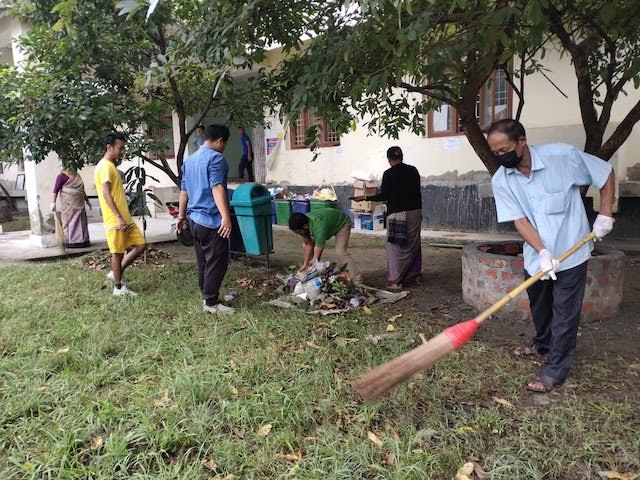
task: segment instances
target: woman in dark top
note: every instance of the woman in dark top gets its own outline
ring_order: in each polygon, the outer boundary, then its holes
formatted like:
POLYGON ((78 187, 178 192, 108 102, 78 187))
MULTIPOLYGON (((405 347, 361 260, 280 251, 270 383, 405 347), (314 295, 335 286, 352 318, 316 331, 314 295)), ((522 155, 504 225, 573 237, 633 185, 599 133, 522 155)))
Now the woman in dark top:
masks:
POLYGON ((374 196, 358 197, 356 201, 383 201, 387 203, 387 227, 388 281, 391 288, 399 288, 410 280, 415 278, 416 284, 420 284, 422 263, 420 233, 421 229, 422 211, 421 184, 419 172, 415 167, 403 163, 403 154, 400 147, 395 146, 387 149, 387 158, 391 167, 384 172, 380 193, 374 196))

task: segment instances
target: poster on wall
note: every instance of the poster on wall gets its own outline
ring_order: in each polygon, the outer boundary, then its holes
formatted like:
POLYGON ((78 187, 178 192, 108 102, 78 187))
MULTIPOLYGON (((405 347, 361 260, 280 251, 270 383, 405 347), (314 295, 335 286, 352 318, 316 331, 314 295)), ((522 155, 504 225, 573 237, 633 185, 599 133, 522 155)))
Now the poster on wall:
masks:
POLYGON ((269 138, 266 138, 266 154, 267 156, 271 155, 277 146, 279 139, 280 138, 273 137, 269 138))
POLYGON ((283 141, 285 136, 285 130, 281 129, 276 130, 270 129, 265 129, 265 141, 266 163, 267 168, 271 169, 277 153, 279 147, 283 141))

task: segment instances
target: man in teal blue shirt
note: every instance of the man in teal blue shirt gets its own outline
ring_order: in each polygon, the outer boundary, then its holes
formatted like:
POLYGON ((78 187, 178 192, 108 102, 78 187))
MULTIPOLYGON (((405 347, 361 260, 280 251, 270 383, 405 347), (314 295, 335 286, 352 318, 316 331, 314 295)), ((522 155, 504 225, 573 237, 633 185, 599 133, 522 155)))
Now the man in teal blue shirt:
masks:
POLYGON ((229 238, 232 226, 227 196, 227 186, 228 166, 223 154, 229 138, 229 129, 221 125, 211 125, 205 129, 204 143, 198 150, 187 158, 182 166, 182 176, 177 227, 179 232, 186 228, 190 229, 194 239, 199 285, 204 301, 204 311, 208 313, 233 313, 233 309, 219 303, 219 291, 228 267, 229 253, 229 238))
POLYGON ((516 356, 530 355, 536 353, 549 353, 537 377, 527 384, 527 389, 537 392, 546 392, 563 383, 569 373, 575 352, 580 314, 586 282, 587 266, 593 246, 590 242, 561 264, 555 259, 589 233, 589 225, 579 187, 592 185, 600 190, 601 208, 592 228, 599 241, 613 229, 612 211, 615 191, 615 176, 610 164, 571 145, 559 143, 534 146, 527 144, 525 129, 520 122, 505 118, 491 125, 488 132, 488 143, 500 167, 491 179, 499 222, 513 221, 516 228, 524 240, 525 278, 542 271, 549 272, 546 281, 538 282, 527 290, 536 334, 532 340, 511 351, 516 356))

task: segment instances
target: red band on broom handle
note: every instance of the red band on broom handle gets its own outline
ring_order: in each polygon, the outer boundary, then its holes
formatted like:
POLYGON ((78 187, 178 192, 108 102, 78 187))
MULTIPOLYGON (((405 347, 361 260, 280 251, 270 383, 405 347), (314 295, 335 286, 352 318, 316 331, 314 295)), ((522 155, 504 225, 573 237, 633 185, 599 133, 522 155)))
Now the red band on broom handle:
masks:
POLYGON ((456 350, 460 349, 471 338, 478 328, 479 324, 476 319, 464 321, 447 328, 443 332, 450 340, 456 350))

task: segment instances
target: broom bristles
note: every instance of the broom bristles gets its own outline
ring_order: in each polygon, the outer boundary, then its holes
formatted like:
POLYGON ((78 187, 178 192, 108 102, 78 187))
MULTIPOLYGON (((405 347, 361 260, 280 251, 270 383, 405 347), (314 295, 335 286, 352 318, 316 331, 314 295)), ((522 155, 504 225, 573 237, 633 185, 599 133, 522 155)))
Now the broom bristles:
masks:
POLYGON ((429 367, 456 349, 448 336, 444 333, 441 333, 426 343, 402 355, 387 363, 380 366, 351 382, 352 386, 367 403, 371 403, 400 383, 406 380, 425 368, 429 367))

